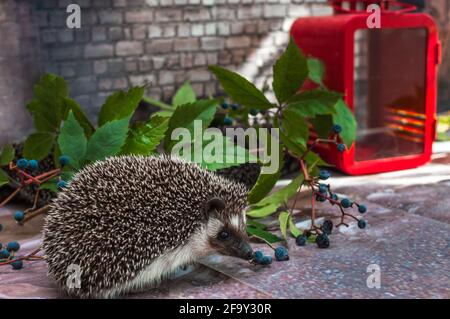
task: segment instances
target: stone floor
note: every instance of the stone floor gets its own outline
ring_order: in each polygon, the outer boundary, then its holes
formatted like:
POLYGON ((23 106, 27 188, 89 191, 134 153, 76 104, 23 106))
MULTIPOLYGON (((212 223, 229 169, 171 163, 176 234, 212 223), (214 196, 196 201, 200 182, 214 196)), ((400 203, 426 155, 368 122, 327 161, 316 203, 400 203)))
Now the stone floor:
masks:
MULTIPOLYGON (((312 243, 304 247, 296 246, 294 240, 289 241, 290 261, 276 262, 269 266, 259 266, 229 257, 213 256, 177 275, 159 288, 126 296, 126 298, 450 298, 450 155, 438 152, 430 164, 413 170, 358 177, 343 176, 335 173, 330 182, 338 194, 345 194, 360 202, 364 202, 368 208, 365 218, 368 222, 367 230, 359 230, 354 223, 333 232, 329 249, 320 249, 312 243), (380 288, 368 288, 367 279, 370 274, 367 269, 370 264, 377 264, 380 268, 380 288)), ((0 298, 64 298, 46 275, 46 265, 43 261, 26 262, 24 269, 15 271, 7 267, 0 267, 0 298)), ((22 246, 21 254, 32 250, 40 244, 39 230, 42 225, 42 219, 37 219, 22 227, 15 225, 11 217, 18 204, 14 204, 0 210, 0 221, 6 227, 0 235, 0 241, 19 240, 22 246)), ((297 204, 299 226, 309 210, 308 192, 304 192, 297 204)), ((324 204, 319 204, 319 215, 338 219, 337 209, 324 204)), ((255 243, 255 249, 262 249, 269 254, 271 250, 267 245, 255 243)))

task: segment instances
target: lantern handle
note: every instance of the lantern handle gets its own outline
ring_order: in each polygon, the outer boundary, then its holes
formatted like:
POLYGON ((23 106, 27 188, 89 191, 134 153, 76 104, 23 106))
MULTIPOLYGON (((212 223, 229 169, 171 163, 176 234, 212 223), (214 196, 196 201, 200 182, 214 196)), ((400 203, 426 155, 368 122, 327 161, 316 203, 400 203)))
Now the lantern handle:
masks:
POLYGON ((372 4, 376 4, 380 6, 382 12, 389 12, 397 14, 401 14, 411 12, 416 10, 417 8, 416 6, 411 4, 403 3, 393 0, 377 0, 379 1, 373 0, 329 0, 331 6, 333 7, 334 13, 340 14, 344 13, 348 14, 365 13, 368 5, 372 4), (389 8, 392 5, 398 6, 402 8, 394 11, 390 11, 389 8), (358 4, 360 4, 365 8, 362 10, 358 10, 357 7, 358 4), (343 3, 348 3, 350 8, 348 9, 343 7, 343 3))

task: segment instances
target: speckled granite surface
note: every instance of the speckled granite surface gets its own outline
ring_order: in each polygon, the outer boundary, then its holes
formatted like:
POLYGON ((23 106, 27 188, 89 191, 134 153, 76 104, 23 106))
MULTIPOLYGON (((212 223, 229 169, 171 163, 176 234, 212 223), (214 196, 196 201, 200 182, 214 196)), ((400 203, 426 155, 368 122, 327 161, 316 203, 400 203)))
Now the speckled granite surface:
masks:
MULTIPOLYGON (((267 267, 254 265, 229 257, 213 256, 163 284, 160 288, 126 296, 126 298, 450 298, 450 196, 450 164, 437 162, 414 170, 362 177, 334 176, 330 182, 336 186, 336 192, 350 196, 366 204, 369 212, 365 216, 369 226, 363 231, 358 229, 354 223, 332 232, 330 249, 318 249, 314 243, 300 248, 294 244, 294 239, 290 241, 290 261, 276 262, 267 267), (381 270, 381 289, 368 288, 366 282, 368 275, 367 266, 374 263, 379 265, 381 270)), ((64 298, 46 275, 46 266, 44 262, 26 262, 24 269, 16 272, 8 267, 0 267, 0 298, 64 298)), ((0 235, 0 242, 16 239, 22 244, 21 254, 30 251, 40 243, 39 230, 43 221, 40 217, 24 227, 16 226, 10 216, 17 206, 11 205, 0 210, 0 221, 6 228, 0 235)), ((296 206, 300 210, 299 221, 307 214, 309 201, 306 192, 296 206)), ((325 204, 319 204, 319 215, 338 218, 337 211, 325 204)), ((270 252, 270 248, 261 244, 254 244, 255 248, 270 252)))

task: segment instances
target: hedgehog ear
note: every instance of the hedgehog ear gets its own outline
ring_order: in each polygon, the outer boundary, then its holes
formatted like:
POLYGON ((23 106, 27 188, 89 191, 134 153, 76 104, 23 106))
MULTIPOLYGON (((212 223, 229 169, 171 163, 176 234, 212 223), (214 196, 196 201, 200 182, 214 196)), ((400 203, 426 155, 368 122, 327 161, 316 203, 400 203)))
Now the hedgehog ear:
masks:
POLYGON ((210 212, 223 210, 224 209, 226 205, 223 199, 219 197, 212 197, 206 204, 206 212, 210 212))

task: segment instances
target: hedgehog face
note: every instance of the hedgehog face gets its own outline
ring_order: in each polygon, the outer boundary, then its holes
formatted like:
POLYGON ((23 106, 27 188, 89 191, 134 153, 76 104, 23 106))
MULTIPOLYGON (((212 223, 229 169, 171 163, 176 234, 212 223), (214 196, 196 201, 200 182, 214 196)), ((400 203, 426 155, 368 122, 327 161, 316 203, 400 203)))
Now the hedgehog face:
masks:
POLYGON ((208 242, 209 246, 215 251, 224 255, 227 255, 249 260, 253 257, 253 250, 249 244, 246 229, 245 212, 233 213, 227 212, 225 203, 221 199, 215 198, 208 202, 209 217, 206 226, 208 242))

